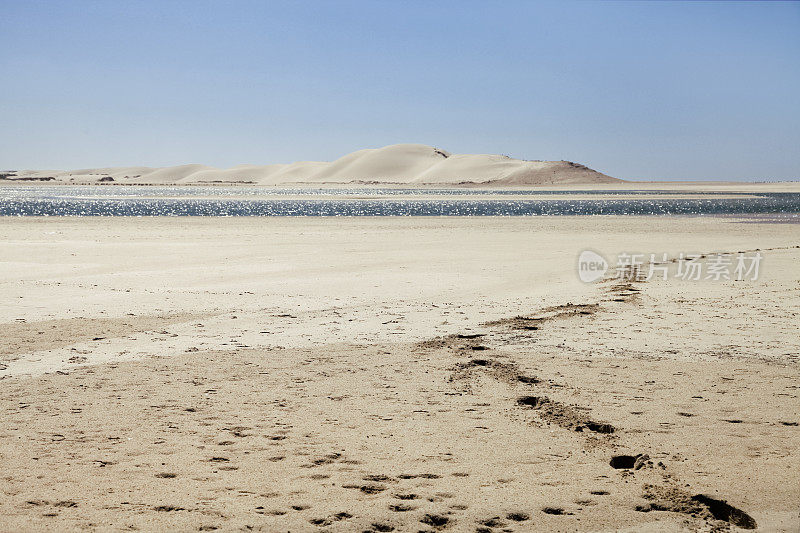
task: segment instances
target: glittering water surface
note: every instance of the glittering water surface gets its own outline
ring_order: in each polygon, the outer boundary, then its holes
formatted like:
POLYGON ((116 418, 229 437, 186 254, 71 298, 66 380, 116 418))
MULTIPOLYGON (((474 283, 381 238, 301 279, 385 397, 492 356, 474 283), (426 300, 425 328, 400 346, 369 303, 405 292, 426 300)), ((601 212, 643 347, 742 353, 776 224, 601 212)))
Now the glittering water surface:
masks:
POLYGON ((800 193, 717 193, 662 191, 564 191, 481 189, 310 188, 100 186, 0 186, 0 216, 522 216, 545 215, 695 215, 800 213, 800 193))

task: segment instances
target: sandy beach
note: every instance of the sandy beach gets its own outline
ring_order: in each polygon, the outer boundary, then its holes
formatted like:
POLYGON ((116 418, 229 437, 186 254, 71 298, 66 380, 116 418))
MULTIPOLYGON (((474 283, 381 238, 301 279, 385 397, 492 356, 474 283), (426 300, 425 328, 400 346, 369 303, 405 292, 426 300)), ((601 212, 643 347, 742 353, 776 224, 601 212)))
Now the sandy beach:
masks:
POLYGON ((798 311, 800 307, 798 225, 727 217, 340 218, 5 218, 0 229, 0 283, 6 304, 0 308, 0 452, 4 480, 0 494, 0 530, 58 530, 465 531, 658 531, 757 528, 767 531, 796 531, 798 520, 800 449, 798 311), (576 274, 576 256, 587 248, 611 258, 622 252, 661 253, 762 251, 760 279, 581 283, 576 274))
POLYGON ((800 104, 800 2, 678 1, 579 2, 508 0, 503 2, 182 0, 125 2, 37 0, 2 3, 0 130, 0 533, 56 532, 477 533, 800 532, 800 104))

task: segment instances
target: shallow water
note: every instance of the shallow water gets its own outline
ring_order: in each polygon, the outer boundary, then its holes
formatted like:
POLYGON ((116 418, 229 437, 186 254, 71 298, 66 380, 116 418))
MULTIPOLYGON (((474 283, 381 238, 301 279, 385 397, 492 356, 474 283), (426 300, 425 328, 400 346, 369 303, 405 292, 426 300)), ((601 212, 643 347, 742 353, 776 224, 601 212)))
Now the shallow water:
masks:
POLYGON ((800 193, 729 193, 661 191, 557 191, 489 189, 304 188, 132 186, 10 186, 0 188, 0 216, 530 216, 553 215, 680 215, 800 214, 800 193))

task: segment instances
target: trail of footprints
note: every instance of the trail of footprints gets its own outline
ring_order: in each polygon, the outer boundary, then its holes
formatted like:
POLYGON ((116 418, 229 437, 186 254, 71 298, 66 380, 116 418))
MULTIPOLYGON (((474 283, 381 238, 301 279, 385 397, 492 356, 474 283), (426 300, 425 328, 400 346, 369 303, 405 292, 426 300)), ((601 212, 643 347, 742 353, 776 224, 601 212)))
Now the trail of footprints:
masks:
MULTIPOLYGON (((389 475, 381 474, 365 474, 359 483, 342 484, 342 488, 354 490, 367 496, 380 496, 387 501, 386 507, 389 512, 402 517, 400 520, 390 516, 383 520, 374 520, 362 531, 366 533, 399 531, 409 529, 408 513, 416 515, 409 521, 416 522, 420 531, 440 531, 462 522, 459 513, 468 510, 468 505, 457 503, 447 504, 448 500, 454 497, 452 493, 436 491, 432 486, 413 486, 414 480, 435 480, 442 479, 442 475, 430 473, 389 475)), ((268 509, 262 506, 256 508, 257 514, 276 516, 283 516, 291 512, 308 512, 310 516, 308 523, 321 529, 341 522, 358 518, 348 511, 342 511, 315 517, 309 505, 289 505, 290 510, 280 509, 268 509)), ((528 522, 532 516, 525 511, 509 511, 501 515, 494 516, 479 520, 476 526, 476 532, 489 532, 496 528, 503 528, 507 531, 510 524, 528 522)), ((158 510, 171 511, 184 510, 175 506, 158 510)), ((456 472, 450 475, 456 477, 468 476, 468 473, 456 472)), ((279 496, 275 493, 263 496, 279 496)))
MULTIPOLYGON (((378 474, 362 472, 339 487, 353 492, 355 501, 362 499, 381 501, 387 511, 385 517, 377 520, 370 518, 368 524, 351 509, 318 511, 290 493, 283 496, 289 498, 284 505, 269 505, 266 501, 276 501, 281 494, 274 492, 257 494, 261 500, 254 510, 257 515, 279 517, 300 512, 311 528, 338 528, 352 529, 357 526, 367 532, 385 532, 414 529, 432 532, 453 528, 474 527, 476 532, 510 530, 516 525, 531 528, 537 513, 558 516, 572 514, 563 508, 552 506, 539 509, 510 509, 477 519, 464 517, 469 506, 454 500, 452 493, 436 490, 436 484, 446 484, 447 476, 455 478, 470 475, 464 472, 378 474)), ((471 391, 477 375, 483 375, 525 391, 516 397, 516 406, 543 421, 573 432, 584 438, 612 439, 620 429, 605 421, 592 418, 590 411, 556 401, 543 393, 558 386, 551 380, 524 372, 517 364, 506 358, 501 359, 487 343, 497 341, 509 344, 525 340, 552 321, 582 319, 603 311, 603 303, 637 303, 641 292, 633 283, 615 283, 607 289, 608 298, 599 304, 569 304, 545 309, 533 316, 521 316, 485 324, 492 334, 470 333, 439 338, 421 343, 420 348, 432 350, 443 349, 455 352, 459 359, 453 367, 449 379, 452 386, 471 391)), ((669 475, 664 475, 665 485, 644 485, 642 497, 649 503, 636 508, 639 512, 666 511, 681 513, 706 521, 716 520, 747 529, 756 528, 756 522, 746 513, 720 500, 679 489, 669 475)), ((338 452, 310 456, 304 467, 308 469, 308 478, 321 481, 332 477, 326 467, 339 464, 353 466, 360 464, 338 452)), ((663 463, 654 463, 646 454, 607 457, 611 468, 627 471, 668 469, 663 463)), ((266 437, 277 449, 268 460, 274 462, 286 460, 290 452, 284 448, 291 439, 288 429, 277 429, 266 437)), ((252 428, 232 425, 221 428, 231 436, 216 443, 224 451, 237 439, 251 437, 252 428)), ((26 505, 46 509, 44 516, 78 504, 70 501, 30 500, 26 505)), ((216 470, 234 470, 238 468, 223 451, 210 454, 205 461, 216 470)), ((184 507, 167 502, 151 508, 160 513, 187 511, 184 507)), ((181 477, 172 472, 158 472, 153 475, 168 484, 181 477)), ((607 490, 591 491, 592 496, 607 496, 607 490)), ((184 409, 195 413, 194 407, 184 409)))
MULTIPOLYGON (((535 388, 546 388, 554 384, 537 376, 527 375, 514 363, 487 356, 475 358, 475 354, 492 350, 485 344, 487 333, 469 333, 452 335, 423 342, 419 347, 427 349, 448 349, 468 359, 454 365, 449 382, 471 392, 473 377, 479 372, 512 386, 521 385, 535 388)), ((639 512, 666 511, 684 514, 712 524, 717 528, 725 529, 732 525, 745 529, 757 529, 756 521, 745 512, 721 500, 702 494, 692 494, 676 487, 676 478, 663 472, 664 485, 644 484, 642 497, 651 503, 635 507, 639 512)), ((587 410, 556 401, 542 394, 528 394, 517 397, 516 403, 520 407, 534 411, 541 420, 575 432, 596 435, 602 438, 612 438, 617 429, 610 423, 595 420, 587 414, 587 410)), ((568 304, 546 308, 533 316, 521 316, 484 323, 485 327, 492 328, 491 337, 508 344, 523 341, 550 321, 579 318, 593 315, 603 310, 602 302, 595 304, 568 304)), ((617 455, 610 458, 609 464, 612 468, 627 471, 657 468, 665 472, 668 468, 660 461, 655 466, 647 454, 633 455, 617 455)), ((606 291, 608 296, 603 302, 626 303, 638 303, 641 291, 630 281, 612 283, 606 291)), ((480 521, 477 532, 487 533, 496 528, 504 528, 512 521, 522 522, 530 519, 530 515, 522 512, 506 514, 505 518, 497 516, 480 521)), ((544 507, 541 512, 552 515, 565 515, 572 514, 559 507, 544 507)), ((608 495, 608 491, 592 491, 592 495, 608 495)))
MULTIPOLYGON (((420 474, 400 474, 394 477, 383 474, 369 474, 362 477, 363 483, 342 485, 342 487, 357 490, 368 495, 385 493, 390 500, 386 508, 393 513, 404 514, 417 511, 416 520, 423 531, 438 531, 455 525, 460 522, 459 512, 466 511, 469 506, 458 503, 449 504, 443 508, 439 507, 455 496, 450 492, 436 492, 432 487, 409 487, 406 482, 417 479, 428 480, 442 479, 442 475, 430 473, 420 474)), ((507 528, 508 524, 525 522, 531 519, 531 515, 522 511, 510 511, 503 514, 479 520, 476 531, 483 532, 492 531, 492 528, 507 528)), ((369 532, 386 532, 408 527, 408 523, 404 521, 402 527, 397 520, 390 518, 383 521, 375 521, 364 531, 369 532)), ((310 520, 312 524, 321 526, 330 525, 337 515, 326 518, 317 518, 310 520)), ((450 474, 454 477, 469 476, 467 473, 457 472, 450 474)), ((340 512, 349 518, 349 514, 340 512)))
MULTIPOLYGON (((317 514, 312 506, 297 501, 284 507, 261 505, 255 507, 255 513, 264 516, 281 517, 294 513, 303 513, 308 516, 307 522, 321 530, 337 524, 348 524, 344 529, 353 530, 356 526, 365 533, 371 533, 409 530, 415 522, 414 530, 434 532, 469 523, 459 514, 469 509, 469 505, 457 502, 450 503, 456 495, 438 489, 437 484, 448 485, 444 475, 430 472, 412 473, 403 473, 392 475, 361 472, 357 482, 343 483, 338 487, 356 492, 354 501, 375 498, 384 499, 387 512, 386 519, 372 519, 367 525, 359 525, 364 520, 349 510, 317 514)), ((510 526, 531 521, 533 516, 525 510, 509 510, 501 514, 480 519, 474 524, 476 532, 490 532, 500 528, 504 531, 511 531, 510 526)), ((352 466, 361 464, 361 461, 349 459, 340 452, 312 456, 304 467, 310 469, 322 468, 327 469, 341 465, 352 466)), ((307 475, 312 479, 327 479, 338 473, 351 473, 350 468, 342 470, 325 470, 331 473, 307 475)), ((171 505, 160 505, 152 509, 161 512, 172 512, 187 511, 183 507, 171 505)), ((216 456, 208 459, 209 463, 226 464, 230 459, 216 456)), ((281 497, 279 492, 258 494, 263 498, 271 499, 281 497)), ((448 477, 459 478, 470 476, 468 472, 452 472, 448 477)), ((172 479, 176 475, 168 473, 155 474, 157 478, 172 479)), ((248 436, 246 428, 238 427, 230 430, 239 432, 241 436, 248 436)), ((543 512, 559 513, 558 508, 545 508, 543 512)), ((290 438, 285 434, 280 434, 280 441, 290 438)), ((291 493, 284 495, 291 497, 291 493)))

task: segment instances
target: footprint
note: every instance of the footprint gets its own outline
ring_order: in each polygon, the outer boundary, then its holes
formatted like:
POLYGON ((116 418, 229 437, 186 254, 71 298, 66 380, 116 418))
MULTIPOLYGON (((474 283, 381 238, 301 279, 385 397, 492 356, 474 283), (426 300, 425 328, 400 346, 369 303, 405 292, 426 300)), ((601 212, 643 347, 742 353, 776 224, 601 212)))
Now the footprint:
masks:
POLYGON ((402 504, 391 504, 388 506, 389 510, 393 511, 394 512, 405 512, 410 511, 416 509, 416 507, 411 505, 400 503, 402 504))
POLYGON ((569 512, 564 509, 560 507, 548 507, 550 506, 542 508, 542 512, 546 514, 555 515, 571 515, 574 513, 569 512))
POLYGON ((363 476, 363 480, 367 481, 380 482, 395 482, 396 480, 387 475, 379 474, 374 474, 370 475, 363 476))
POLYGON ((639 456, 639 455, 634 456, 630 455, 618 455, 612 457, 609 463, 612 468, 617 469, 633 469, 639 456))
POLYGON ((530 515, 524 512, 511 512, 506 515, 507 519, 517 522, 521 522, 526 521, 531 519, 530 515))
POLYGON ((60 501, 53 504, 56 507, 68 508, 77 507, 77 503, 73 501, 60 501))
POLYGON ((486 527, 491 528, 497 528, 504 527, 508 524, 498 516, 497 516, 479 521, 480 524, 486 527))
POLYGON ((314 518, 308 521, 312 524, 321 527, 330 525, 334 522, 344 520, 351 518, 354 516, 347 512, 340 512, 335 514, 328 517, 322 518, 314 518))
POLYGON ((420 520, 421 523, 428 525, 435 528, 442 528, 448 525, 451 521, 449 517, 441 515, 428 513, 423 516, 420 520))
POLYGON ((717 499, 707 495, 699 494, 692 495, 684 490, 668 486, 645 485, 644 498, 651 502, 647 505, 638 505, 635 510, 642 512, 659 511, 667 511, 687 514, 707 520, 712 519, 725 521, 743 529, 756 529, 757 525, 755 520, 748 514, 742 510, 732 506, 724 500, 717 499))
POLYGON ((334 462, 342 456, 340 453, 333 453, 322 457, 317 458, 311 461, 311 466, 318 466, 330 464, 334 462))
POLYGON ((166 505, 160 505, 162 506, 157 506, 153 507, 154 510, 160 512, 171 512, 182 511, 186 509, 181 507, 176 506, 166 505))
POLYGON ((745 512, 728 504, 725 500, 721 500, 702 494, 692 495, 692 500, 707 506, 714 518, 718 520, 723 520, 743 529, 756 529, 757 525, 755 520, 745 512))
POLYGON ((362 492, 366 494, 377 494, 386 490, 388 487, 384 485, 376 484, 358 485, 350 484, 342 485, 342 488, 358 489, 362 492))
POLYGON ((585 429, 594 432, 604 434, 610 434, 615 432, 615 428, 611 424, 599 422, 587 418, 585 414, 575 407, 560 403, 543 396, 523 396, 517 399, 518 405, 536 410, 541 418, 549 423, 553 423, 563 428, 581 432, 585 429))

